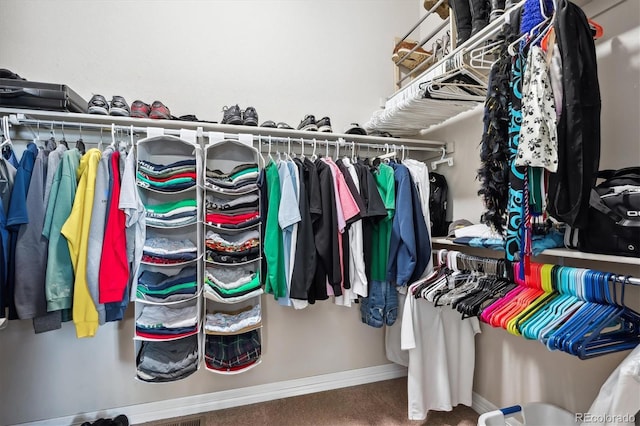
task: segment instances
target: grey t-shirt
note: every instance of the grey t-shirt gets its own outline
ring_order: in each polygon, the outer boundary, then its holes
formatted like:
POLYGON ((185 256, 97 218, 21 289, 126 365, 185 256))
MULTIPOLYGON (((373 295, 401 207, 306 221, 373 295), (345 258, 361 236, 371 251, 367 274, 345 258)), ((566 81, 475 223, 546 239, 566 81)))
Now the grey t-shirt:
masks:
POLYGON ((47 162, 46 175, 44 187, 44 198, 45 212, 47 204, 48 206, 49 196, 53 182, 56 171, 62 160, 63 153, 68 149, 62 144, 58 144, 58 145, 54 150, 50 152, 47 162))

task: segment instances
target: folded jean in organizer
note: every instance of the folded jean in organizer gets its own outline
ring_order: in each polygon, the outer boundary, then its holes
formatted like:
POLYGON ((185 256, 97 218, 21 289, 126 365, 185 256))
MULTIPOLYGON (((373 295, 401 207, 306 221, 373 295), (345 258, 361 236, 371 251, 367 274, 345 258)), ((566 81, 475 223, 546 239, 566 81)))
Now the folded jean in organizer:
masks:
POLYGON ((223 369, 243 366, 254 363, 260 357, 261 351, 260 333, 256 330, 247 332, 237 335, 208 335, 205 344, 205 357, 207 364, 217 369, 223 369))

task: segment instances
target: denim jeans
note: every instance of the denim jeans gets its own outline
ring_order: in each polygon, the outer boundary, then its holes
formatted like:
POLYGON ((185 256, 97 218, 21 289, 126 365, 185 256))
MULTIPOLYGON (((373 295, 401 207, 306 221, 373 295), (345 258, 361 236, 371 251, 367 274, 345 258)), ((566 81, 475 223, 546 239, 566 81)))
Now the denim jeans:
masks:
POLYGON ((369 292, 368 297, 364 297, 360 299, 361 318, 363 323, 376 328, 380 328, 384 325, 390 326, 394 324, 397 318, 398 312, 398 298, 395 286, 387 281, 371 281, 369 285, 369 292))

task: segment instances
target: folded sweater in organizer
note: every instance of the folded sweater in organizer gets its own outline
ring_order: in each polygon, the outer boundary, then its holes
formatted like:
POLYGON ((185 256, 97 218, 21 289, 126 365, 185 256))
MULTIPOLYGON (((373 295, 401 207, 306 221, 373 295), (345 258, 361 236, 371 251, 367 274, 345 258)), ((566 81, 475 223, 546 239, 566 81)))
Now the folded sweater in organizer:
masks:
POLYGON ((136 334, 141 337, 148 337, 156 339, 174 339, 179 337, 183 337, 187 336, 191 333, 197 332, 197 326, 184 327, 170 328, 159 327, 151 328, 136 326, 136 334))
POLYGON ((210 313, 206 315, 205 330, 210 332, 229 333, 244 329, 245 328, 259 324, 261 321, 261 309, 260 305, 254 305, 251 309, 245 310, 235 314, 231 314, 222 312, 210 313))
POLYGON ((219 247, 221 251, 227 248, 246 249, 247 243, 251 243, 252 247, 255 240, 259 242, 260 234, 258 230, 250 230, 233 234, 222 234, 209 230, 205 237, 207 245, 211 247, 219 247))
POLYGON ((175 285, 162 289, 150 289, 142 285, 138 284, 136 291, 137 296, 143 298, 146 296, 156 297, 162 299, 174 294, 195 294, 197 290, 197 282, 193 281, 194 282, 189 282, 175 285))
POLYGON ((143 253, 141 261, 145 263, 162 265, 179 264, 186 262, 190 262, 196 258, 196 255, 185 256, 181 258, 172 259, 160 257, 152 256, 143 253))
POLYGON ((165 203, 153 205, 145 205, 146 218, 163 218, 174 217, 179 214, 197 212, 197 201, 194 199, 184 199, 176 202, 165 203))
POLYGON ((138 367, 141 367, 148 371, 164 373, 181 369, 196 361, 198 348, 198 336, 191 336, 186 338, 177 340, 169 344, 164 342, 143 342, 138 355, 138 367))
POLYGON ((185 301, 193 298, 195 293, 188 293, 176 292, 172 294, 165 297, 157 296, 153 296, 142 293, 137 292, 136 294, 137 298, 144 301, 165 304, 175 302, 185 301))
POLYGON ((152 290, 158 290, 165 289, 172 286, 196 281, 197 270, 196 267, 191 266, 182 268, 176 275, 167 275, 161 272, 144 270, 138 277, 138 284, 152 290))
POLYGON ((197 304, 195 303, 184 307, 183 304, 171 305, 155 305, 143 304, 141 311, 136 320, 136 326, 147 328, 170 328, 191 327, 197 324, 198 319, 197 304))
POLYGON ((248 192, 248 188, 257 187, 257 178, 253 179, 243 179, 232 182, 228 182, 223 180, 215 179, 207 177, 205 181, 205 185, 207 183, 213 187, 228 189, 233 190, 239 190, 244 187, 244 191, 248 192))

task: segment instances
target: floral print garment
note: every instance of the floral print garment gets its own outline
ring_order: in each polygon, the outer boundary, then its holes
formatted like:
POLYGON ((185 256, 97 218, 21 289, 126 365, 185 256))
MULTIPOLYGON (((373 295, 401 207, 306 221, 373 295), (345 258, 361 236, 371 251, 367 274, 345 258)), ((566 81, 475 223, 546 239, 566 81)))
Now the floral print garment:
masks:
POLYGON ((515 161, 517 166, 526 166, 541 167, 556 173, 558 165, 557 144, 557 129, 555 103, 548 68, 542 49, 535 45, 530 47, 523 85, 522 116, 522 123, 520 131, 520 141, 515 161))

